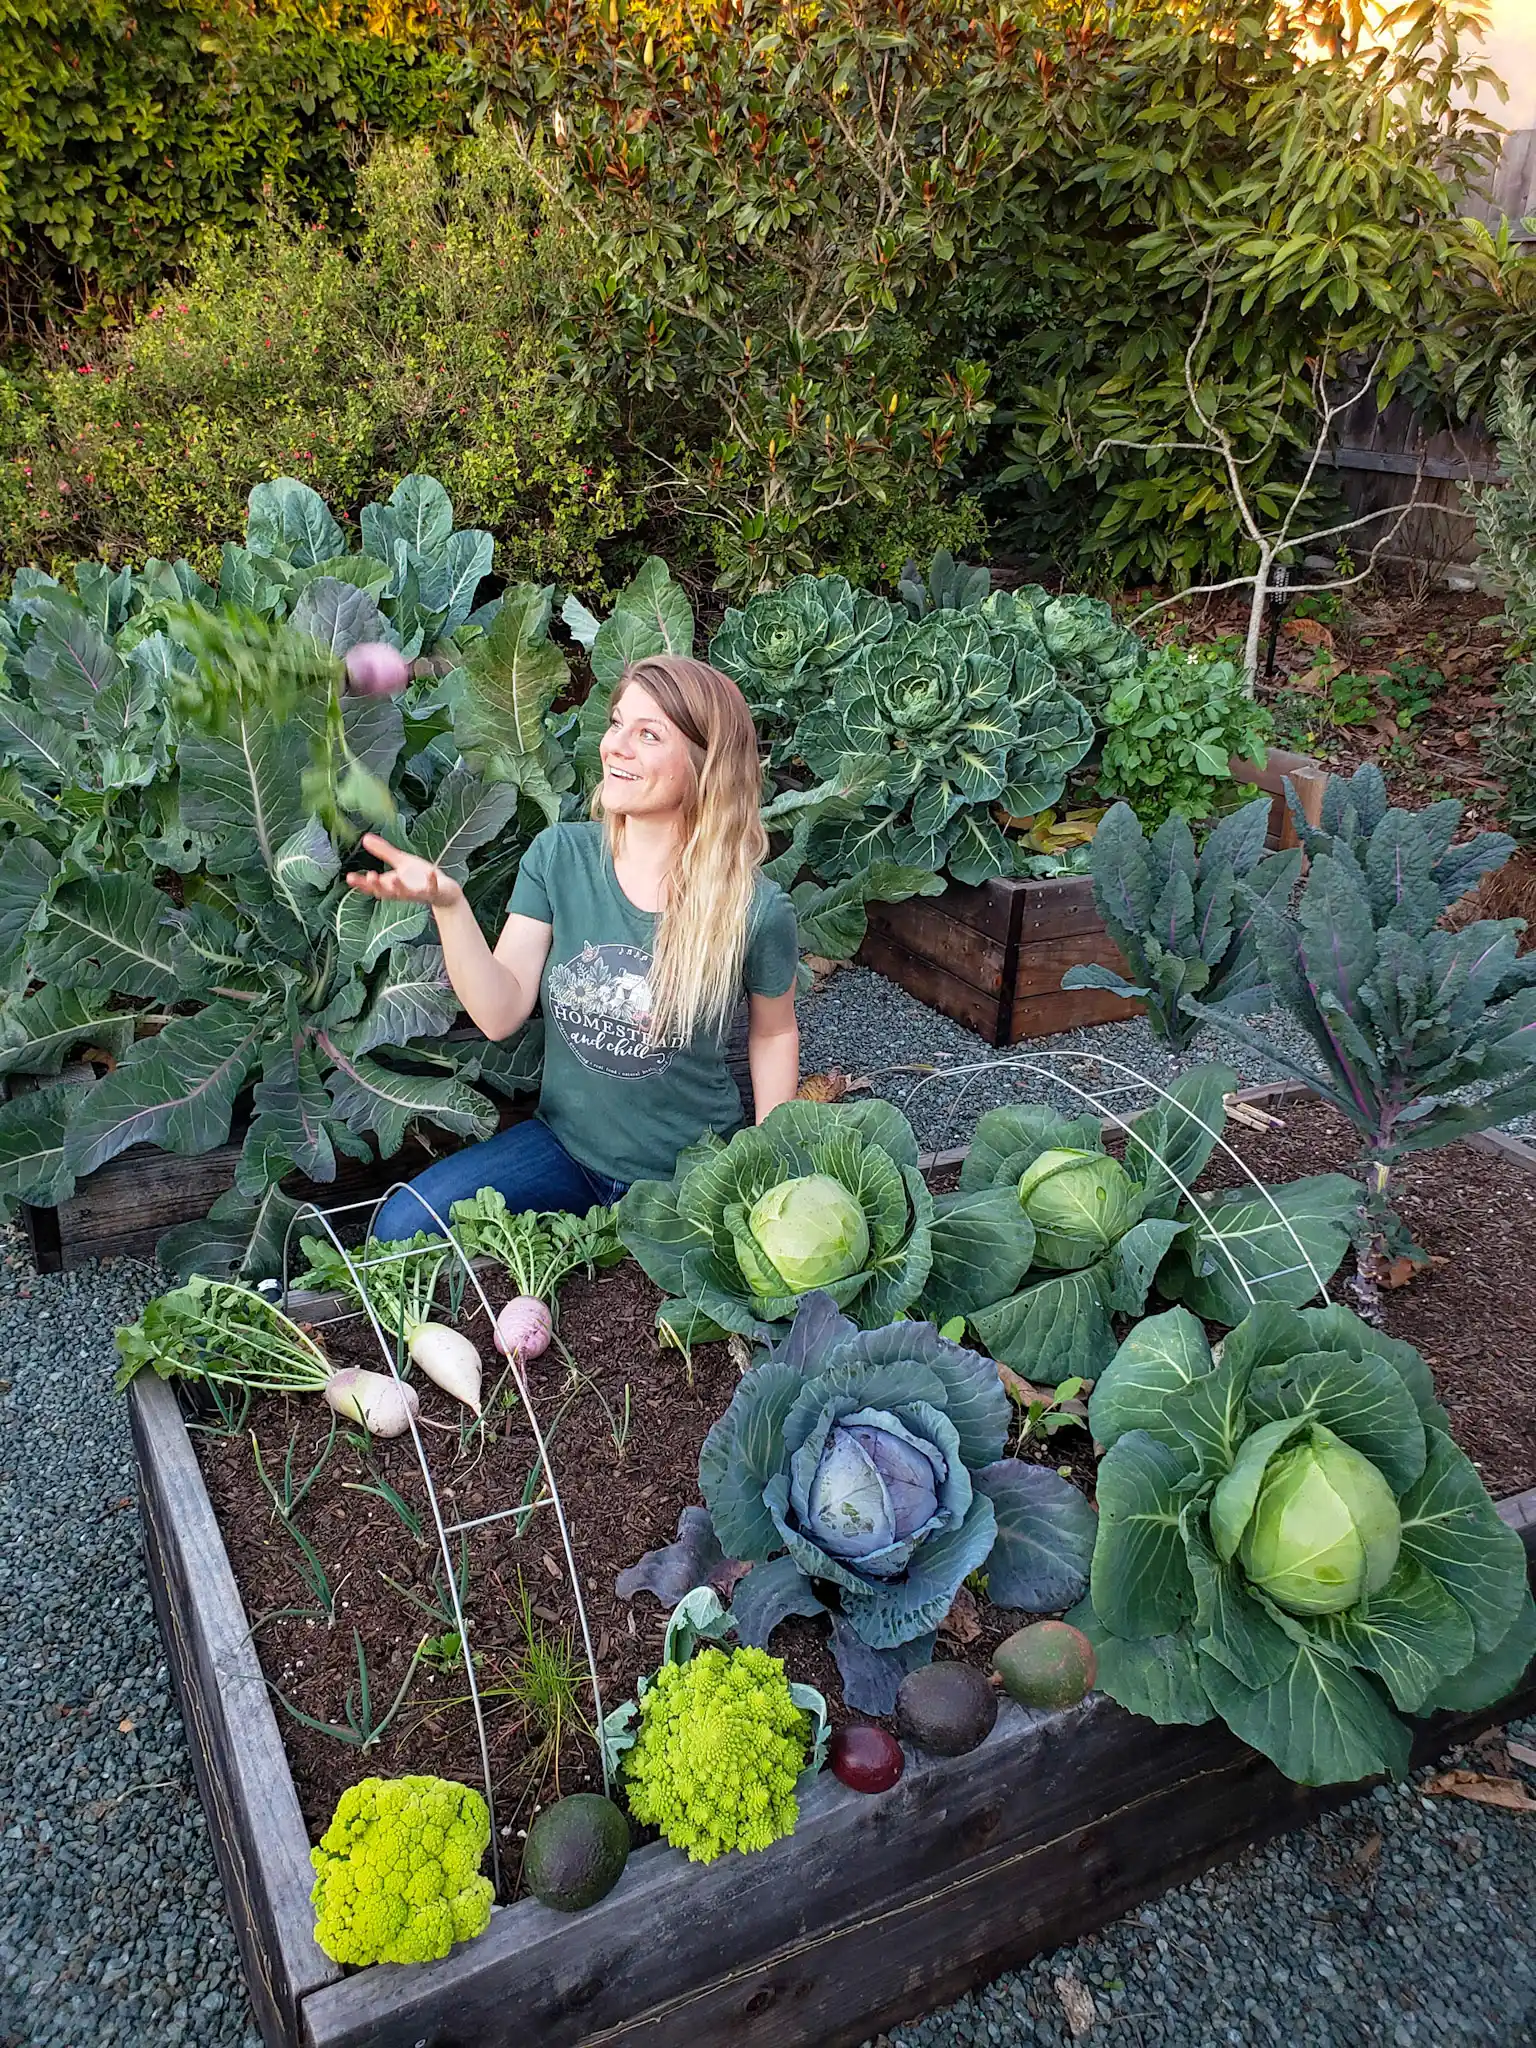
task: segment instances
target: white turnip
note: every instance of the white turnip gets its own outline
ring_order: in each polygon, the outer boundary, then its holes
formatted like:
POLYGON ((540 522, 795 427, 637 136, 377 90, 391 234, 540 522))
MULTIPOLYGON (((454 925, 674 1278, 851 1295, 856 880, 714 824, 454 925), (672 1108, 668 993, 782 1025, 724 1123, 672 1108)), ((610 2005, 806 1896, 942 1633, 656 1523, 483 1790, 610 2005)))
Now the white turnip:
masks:
POLYGON ((412 1362, 439 1387, 472 1409, 477 1416, 481 1413, 481 1360, 477 1348, 468 1337, 443 1325, 423 1321, 407 1331, 408 1352, 412 1362))
POLYGON ((548 1304, 532 1296, 516 1296, 509 1300, 500 1311, 495 1324, 494 1341, 499 1352, 513 1360, 526 1360, 538 1357, 548 1348, 552 1333, 552 1318, 548 1304))
POLYGON ((347 1368, 332 1374, 323 1391, 326 1402, 336 1413, 362 1425, 370 1434, 382 1437, 405 1435, 420 1406, 414 1389, 389 1375, 356 1368, 347 1368))
POLYGON ((397 695, 406 688, 410 679, 409 666, 399 651, 386 643, 364 642, 352 647, 344 657, 348 688, 355 694, 370 696, 397 695))

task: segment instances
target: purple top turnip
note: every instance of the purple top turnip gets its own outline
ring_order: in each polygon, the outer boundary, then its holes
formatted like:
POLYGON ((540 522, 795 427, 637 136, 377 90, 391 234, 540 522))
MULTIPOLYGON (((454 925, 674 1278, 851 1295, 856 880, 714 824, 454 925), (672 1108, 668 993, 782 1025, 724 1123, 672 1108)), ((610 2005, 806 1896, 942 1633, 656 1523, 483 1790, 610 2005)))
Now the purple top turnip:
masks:
POLYGON ((365 642, 352 647, 343 658, 348 686, 353 693, 368 696, 384 696, 397 694, 406 688, 410 679, 409 665, 397 649, 385 643, 365 642))
POLYGON ((538 1357, 548 1348, 552 1333, 552 1317, 547 1303, 530 1296, 518 1296, 508 1300, 496 1319, 494 1338, 497 1349, 504 1355, 515 1360, 526 1360, 538 1357))

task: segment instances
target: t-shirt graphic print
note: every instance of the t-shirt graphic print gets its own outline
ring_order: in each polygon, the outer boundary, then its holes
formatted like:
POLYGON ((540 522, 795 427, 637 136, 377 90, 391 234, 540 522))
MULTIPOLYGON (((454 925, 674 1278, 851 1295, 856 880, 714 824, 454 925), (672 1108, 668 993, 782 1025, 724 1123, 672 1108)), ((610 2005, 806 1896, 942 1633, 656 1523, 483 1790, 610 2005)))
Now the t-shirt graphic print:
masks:
POLYGON ((549 1017, 581 1064, 594 1072, 634 1078, 663 1074, 672 1063, 673 1049, 649 1042, 648 1033, 652 1015, 651 956, 638 946, 624 944, 587 944, 573 957, 548 969, 542 993, 549 1017))

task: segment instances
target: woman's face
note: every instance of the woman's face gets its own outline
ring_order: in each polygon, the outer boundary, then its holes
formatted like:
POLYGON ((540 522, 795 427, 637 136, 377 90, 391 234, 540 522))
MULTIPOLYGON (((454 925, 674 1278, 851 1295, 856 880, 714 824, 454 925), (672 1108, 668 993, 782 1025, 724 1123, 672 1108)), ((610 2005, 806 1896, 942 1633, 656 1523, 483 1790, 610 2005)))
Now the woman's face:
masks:
POLYGON ((603 809, 610 815, 628 817, 652 816, 682 810, 693 793, 695 779, 690 742, 642 687, 632 682, 616 698, 611 709, 609 726, 600 743, 603 809))

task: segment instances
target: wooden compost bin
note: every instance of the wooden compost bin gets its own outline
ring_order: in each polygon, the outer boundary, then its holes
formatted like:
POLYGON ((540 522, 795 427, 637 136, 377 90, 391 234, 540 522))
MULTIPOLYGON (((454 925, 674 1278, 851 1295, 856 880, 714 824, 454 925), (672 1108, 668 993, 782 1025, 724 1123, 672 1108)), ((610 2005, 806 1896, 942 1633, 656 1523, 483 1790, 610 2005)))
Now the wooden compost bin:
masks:
MULTIPOLYGON (((1127 966, 1097 913, 1088 876, 1034 880, 1003 878, 974 887, 951 883, 940 896, 870 906, 868 932, 857 959, 997 1046, 1137 1015, 1141 1006, 1098 990, 1062 990, 1062 976, 1074 965, 1099 964, 1124 974, 1127 966)), ((1284 781, 1290 777, 1309 817, 1318 818, 1327 775, 1309 756, 1271 751, 1265 769, 1234 759, 1233 777, 1272 795, 1268 843, 1275 848, 1298 843, 1284 795, 1284 781)))

